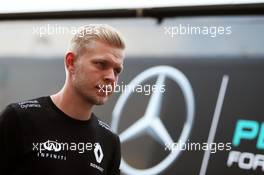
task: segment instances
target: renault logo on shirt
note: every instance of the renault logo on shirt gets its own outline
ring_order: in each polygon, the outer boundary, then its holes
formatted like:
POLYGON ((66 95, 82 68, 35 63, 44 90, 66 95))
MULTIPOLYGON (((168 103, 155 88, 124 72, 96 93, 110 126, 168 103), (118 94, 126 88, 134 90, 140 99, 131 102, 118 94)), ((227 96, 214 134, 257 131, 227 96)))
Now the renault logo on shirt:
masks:
POLYGON ((102 160, 104 156, 103 153, 102 149, 99 143, 97 143, 95 144, 94 153, 97 163, 101 163, 102 160))
MULTIPOLYGON (((141 84, 150 79, 157 76, 156 87, 162 87, 165 83, 165 79, 168 78, 172 79, 173 81, 177 83, 182 91, 185 100, 186 112, 186 119, 184 124, 183 129, 178 140, 178 142, 186 143, 189 137, 191 130, 194 118, 194 112, 195 108, 194 101, 194 97, 192 88, 188 80, 183 73, 176 69, 172 67, 168 66, 156 66, 145 71, 141 73, 128 84, 133 87, 137 85, 141 84)), ((128 141, 143 133, 147 133, 155 140, 159 143, 163 145, 174 142, 166 128, 164 124, 162 123, 160 113, 162 105, 162 101, 163 95, 159 89, 158 89, 152 93, 144 114, 141 118, 129 127, 119 134, 121 143, 128 141)), ((172 164, 178 157, 181 151, 180 148, 179 150, 173 151, 158 164, 150 168, 146 169, 137 169, 131 166, 125 162, 123 158, 121 160, 121 169, 125 174, 134 175, 150 175, 159 174, 172 164)), ((125 105, 132 93, 126 90, 119 98, 113 111, 112 128, 114 132, 118 133, 118 126, 121 114, 125 105)))

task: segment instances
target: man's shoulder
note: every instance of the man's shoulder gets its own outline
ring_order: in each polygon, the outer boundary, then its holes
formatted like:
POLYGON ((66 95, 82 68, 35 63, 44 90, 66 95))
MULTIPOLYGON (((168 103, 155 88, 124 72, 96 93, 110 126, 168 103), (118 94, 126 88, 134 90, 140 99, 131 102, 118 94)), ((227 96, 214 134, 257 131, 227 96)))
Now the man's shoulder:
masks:
POLYGON ((17 112, 19 113, 20 112, 28 112, 32 110, 32 109, 36 110, 34 109, 41 109, 43 104, 44 104, 44 101, 43 100, 48 97, 38 97, 36 98, 32 98, 32 99, 17 101, 19 102, 10 103, 6 108, 10 109, 11 108, 17 112))
POLYGON ((32 112, 29 111, 33 111, 30 109, 37 109, 41 108, 41 102, 40 102, 43 97, 39 97, 34 99, 21 101, 17 102, 11 103, 4 108, 4 109, 0 111, 0 122, 10 123, 19 122, 21 121, 22 117, 22 116, 26 116, 32 112))
POLYGON ((109 125, 97 117, 95 116, 96 119, 98 123, 97 123, 99 128, 100 128, 101 131, 105 133, 110 135, 111 136, 116 139, 119 138, 118 136, 112 129, 109 125))

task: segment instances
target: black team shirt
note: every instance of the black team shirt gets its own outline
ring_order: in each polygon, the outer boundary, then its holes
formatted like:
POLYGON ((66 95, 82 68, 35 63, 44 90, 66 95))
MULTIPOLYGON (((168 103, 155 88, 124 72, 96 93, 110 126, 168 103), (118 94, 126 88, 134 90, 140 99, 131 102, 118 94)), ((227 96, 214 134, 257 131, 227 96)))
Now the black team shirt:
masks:
POLYGON ((119 170, 120 158, 120 144, 119 137, 111 132, 108 125, 100 121, 93 113, 89 120, 85 121, 76 120, 68 116, 55 106, 50 97, 48 96, 36 99, 8 105, 4 111, 0 114, 0 175, 115 175, 120 174, 119 170))

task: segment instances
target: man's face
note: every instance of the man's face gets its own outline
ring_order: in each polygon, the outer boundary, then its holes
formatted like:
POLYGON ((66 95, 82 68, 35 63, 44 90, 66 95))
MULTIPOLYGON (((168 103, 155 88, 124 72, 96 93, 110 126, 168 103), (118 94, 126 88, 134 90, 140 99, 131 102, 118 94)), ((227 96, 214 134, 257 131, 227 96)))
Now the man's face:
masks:
POLYGON ((100 105, 105 103, 110 95, 111 95, 118 80, 118 77, 123 68, 123 58, 124 56, 123 49, 117 48, 100 41, 92 41, 91 47, 85 50, 75 61, 74 66, 74 70, 72 74, 72 84, 77 94, 83 98, 89 103, 95 105, 100 105))

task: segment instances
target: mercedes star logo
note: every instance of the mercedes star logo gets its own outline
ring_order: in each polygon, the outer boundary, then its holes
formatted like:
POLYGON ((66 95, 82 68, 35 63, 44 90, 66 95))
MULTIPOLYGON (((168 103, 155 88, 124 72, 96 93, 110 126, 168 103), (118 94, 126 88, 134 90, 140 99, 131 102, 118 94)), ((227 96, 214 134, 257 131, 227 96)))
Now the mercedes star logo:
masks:
MULTIPOLYGON (((169 78, 176 82, 179 86, 182 91, 185 100, 186 110, 186 119, 180 136, 178 142, 184 143, 188 140, 191 130, 194 118, 194 112, 195 108, 193 91, 191 86, 188 80, 184 74, 178 70, 172 67, 168 66, 157 66, 149 69, 141 73, 132 80, 129 84, 130 86, 135 87, 136 85, 143 84, 145 81, 154 77, 157 77, 156 84, 157 90, 152 92, 151 96, 144 114, 142 117, 131 126, 119 134, 121 143, 125 142, 144 133, 148 133, 154 139, 163 145, 174 142, 161 120, 160 111, 161 110, 163 94, 159 89, 165 83, 165 79, 169 78)), ((171 151, 167 157, 158 164, 150 168, 146 169, 137 169, 127 164, 123 158, 121 160, 121 169, 125 174, 134 175, 152 175, 161 173, 163 171, 177 159, 181 151, 180 149, 171 151)), ((118 133, 118 125, 122 111, 129 97, 133 93, 130 91, 126 91, 120 95, 120 96, 113 111, 112 121, 111 125, 114 132, 118 133)))

